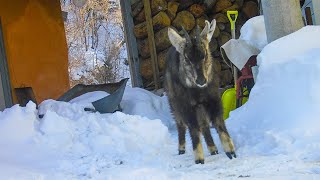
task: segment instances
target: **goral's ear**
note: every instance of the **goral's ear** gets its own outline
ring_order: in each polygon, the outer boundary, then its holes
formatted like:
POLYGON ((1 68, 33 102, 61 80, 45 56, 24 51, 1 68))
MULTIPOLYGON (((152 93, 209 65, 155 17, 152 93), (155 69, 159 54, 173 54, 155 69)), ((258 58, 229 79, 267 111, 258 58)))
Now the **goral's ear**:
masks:
POLYGON ((180 36, 176 31, 169 27, 168 30, 168 36, 171 43, 176 49, 180 54, 184 54, 183 53, 186 43, 186 39, 180 36))
POLYGON ((209 21, 206 20, 205 23, 206 24, 202 32, 201 33, 201 37, 206 38, 208 41, 209 43, 211 40, 216 27, 216 21, 214 18, 210 24, 209 21))

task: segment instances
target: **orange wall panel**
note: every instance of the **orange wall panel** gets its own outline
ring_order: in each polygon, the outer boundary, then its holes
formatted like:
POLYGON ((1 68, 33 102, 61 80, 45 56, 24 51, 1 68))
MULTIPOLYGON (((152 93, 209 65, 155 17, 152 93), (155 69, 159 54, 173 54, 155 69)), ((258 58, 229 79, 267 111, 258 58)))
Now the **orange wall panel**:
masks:
POLYGON ((28 87, 32 87, 38 103, 45 99, 51 98, 55 99, 69 89, 68 62, 68 53, 65 34, 63 21, 61 13, 60 4, 60 0, 0 0, 0 15, 2 22, 4 34, 4 38, 7 57, 12 88, 28 87))

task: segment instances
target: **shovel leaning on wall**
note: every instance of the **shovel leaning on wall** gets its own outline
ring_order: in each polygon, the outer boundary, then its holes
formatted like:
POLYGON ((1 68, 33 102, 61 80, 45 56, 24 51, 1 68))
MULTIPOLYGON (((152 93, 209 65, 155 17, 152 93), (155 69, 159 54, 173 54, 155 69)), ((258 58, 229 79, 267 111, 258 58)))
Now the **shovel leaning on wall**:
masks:
MULTIPOLYGON (((230 111, 236 109, 236 82, 238 78, 238 70, 236 66, 232 65, 231 64, 233 74, 234 82, 235 84, 233 88, 228 89, 223 93, 222 97, 223 111, 224 109, 223 118, 226 120, 229 116, 230 111)), ((235 39, 235 23, 237 19, 238 15, 238 11, 227 11, 227 15, 231 25, 231 29, 232 39, 235 39)))

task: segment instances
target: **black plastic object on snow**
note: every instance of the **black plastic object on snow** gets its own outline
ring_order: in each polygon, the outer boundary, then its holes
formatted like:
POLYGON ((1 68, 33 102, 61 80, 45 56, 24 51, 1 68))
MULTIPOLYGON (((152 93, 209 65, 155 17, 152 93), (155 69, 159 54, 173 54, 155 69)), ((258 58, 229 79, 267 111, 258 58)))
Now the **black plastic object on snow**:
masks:
POLYGON ((96 101, 92 102, 93 106, 94 106, 95 110, 101 113, 112 113, 116 111, 121 111, 120 104, 120 103, 122 99, 128 78, 124 78, 126 79, 122 79, 120 82, 114 83, 110 83, 94 85, 87 85, 79 84, 75 86, 69 90, 56 100, 61 101, 63 101, 68 102, 76 97, 80 96, 86 93, 96 91, 104 91, 110 94, 110 95, 96 101))

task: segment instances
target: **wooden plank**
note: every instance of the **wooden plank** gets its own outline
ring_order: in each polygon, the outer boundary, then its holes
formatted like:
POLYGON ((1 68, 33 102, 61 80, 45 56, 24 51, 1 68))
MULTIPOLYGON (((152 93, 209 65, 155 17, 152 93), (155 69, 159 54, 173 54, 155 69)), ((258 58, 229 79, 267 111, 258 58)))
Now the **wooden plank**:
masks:
POLYGON ((306 7, 305 9, 305 13, 307 25, 313 25, 312 15, 311 12, 311 8, 310 7, 306 7))
POLYGON ((128 56, 128 60, 130 69, 131 81, 133 87, 143 87, 143 85, 140 73, 140 62, 139 58, 137 45, 136 38, 134 35, 133 30, 134 26, 133 19, 131 15, 131 5, 130 1, 126 0, 120 0, 120 4, 122 13, 123 22, 125 33, 126 44, 128 56))
POLYGON ((5 105, 7 108, 12 106, 13 104, 11 89, 10 78, 9 74, 7 61, 5 48, 4 43, 3 30, 2 32, 1 16, 0 19, 0 69, 2 85, 3 89, 3 93, 5 102, 5 105))
POLYGON ((144 8, 145 12, 146 20, 148 35, 149 48, 150 50, 152 64, 153 74, 154 86, 155 84, 155 89, 159 89, 160 87, 159 72, 157 56, 155 43, 154 38, 153 24, 152 19, 150 3, 150 0, 143 0, 144 4, 144 8))

